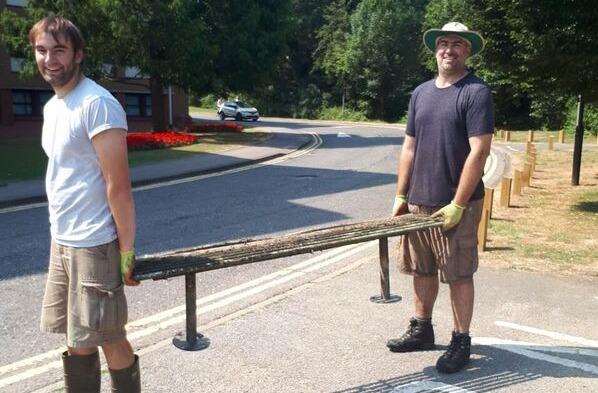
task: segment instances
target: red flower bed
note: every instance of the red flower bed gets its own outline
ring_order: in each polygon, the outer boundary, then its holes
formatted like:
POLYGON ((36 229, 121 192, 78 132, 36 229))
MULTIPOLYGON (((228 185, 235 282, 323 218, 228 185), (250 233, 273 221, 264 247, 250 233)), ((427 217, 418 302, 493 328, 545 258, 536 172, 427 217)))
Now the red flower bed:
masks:
POLYGON ((234 122, 230 121, 221 121, 219 122, 214 122, 196 123, 188 124, 185 128, 187 132, 200 133, 208 133, 231 132, 243 132, 243 126, 234 122))
POLYGON ((167 131, 161 131, 159 132, 135 132, 127 134, 127 145, 129 150, 146 150, 166 148, 193 144, 197 142, 199 138, 198 136, 186 133, 167 131))

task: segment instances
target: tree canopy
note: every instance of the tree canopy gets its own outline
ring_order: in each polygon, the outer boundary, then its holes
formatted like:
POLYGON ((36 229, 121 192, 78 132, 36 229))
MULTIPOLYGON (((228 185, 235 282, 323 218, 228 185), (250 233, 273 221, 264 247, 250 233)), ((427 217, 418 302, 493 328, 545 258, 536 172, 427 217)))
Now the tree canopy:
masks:
POLYGON ((482 33, 486 40, 486 49, 470 61, 471 67, 490 85, 494 92, 498 125, 508 127, 561 127, 569 122, 573 96, 583 94, 589 102, 598 99, 598 8, 589 0, 219 0, 196 1, 192 0, 31 0, 23 17, 4 11, 1 16, 0 36, 11 53, 31 57, 26 35, 31 23, 50 12, 66 15, 80 26, 88 42, 86 71, 97 77, 105 71, 104 62, 122 66, 135 66, 150 77, 155 95, 167 84, 179 85, 199 96, 209 93, 222 96, 232 93, 244 95, 269 114, 316 117, 327 108, 340 107, 372 118, 392 120, 402 117, 406 110, 410 91, 436 72, 435 59, 423 48, 421 36, 426 29, 452 21, 459 21, 482 33))

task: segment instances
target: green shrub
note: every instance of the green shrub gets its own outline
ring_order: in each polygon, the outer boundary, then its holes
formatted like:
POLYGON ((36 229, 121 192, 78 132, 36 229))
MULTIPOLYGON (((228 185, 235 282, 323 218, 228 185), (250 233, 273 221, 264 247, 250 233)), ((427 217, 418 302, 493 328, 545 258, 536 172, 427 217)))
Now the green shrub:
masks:
POLYGON ((356 121, 367 121, 367 118, 363 112, 354 110, 347 108, 343 111, 341 107, 334 106, 336 107, 322 107, 319 111, 318 118, 324 120, 333 120, 356 121))
MULTIPOLYGON (((598 107, 594 104, 586 104, 584 108, 584 130, 586 135, 596 135, 598 132, 598 107)), ((578 104, 576 99, 571 99, 567 104, 567 109, 564 127, 565 131, 570 134, 574 134, 577 121, 577 112, 578 104)))
POLYGON ((199 101, 199 107, 207 109, 212 109, 216 108, 216 104, 217 100, 216 96, 213 94, 208 94, 208 95, 201 97, 199 101))

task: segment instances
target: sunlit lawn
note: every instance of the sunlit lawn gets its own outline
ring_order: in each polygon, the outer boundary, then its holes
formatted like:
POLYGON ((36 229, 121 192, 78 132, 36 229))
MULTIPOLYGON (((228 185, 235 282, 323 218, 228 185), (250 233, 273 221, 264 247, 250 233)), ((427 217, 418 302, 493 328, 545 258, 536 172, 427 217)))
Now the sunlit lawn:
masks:
MULTIPOLYGON (((240 133, 230 133, 202 134, 199 143, 192 145, 165 149, 129 152, 129 159, 130 167, 146 163, 174 159, 184 158, 194 154, 209 153, 226 150, 245 145, 257 144, 267 139, 269 134, 258 129, 254 128, 240 133)), ((41 147, 39 137, 24 137, 18 138, 0 139, 0 185, 13 181, 37 179, 44 177, 47 160, 46 156, 41 147)))

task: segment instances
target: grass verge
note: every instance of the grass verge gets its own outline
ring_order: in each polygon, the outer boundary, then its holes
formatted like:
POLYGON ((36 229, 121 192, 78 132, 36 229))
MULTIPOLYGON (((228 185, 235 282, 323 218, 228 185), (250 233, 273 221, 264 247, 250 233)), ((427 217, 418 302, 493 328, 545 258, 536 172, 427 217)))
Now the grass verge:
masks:
MULTIPOLYGON (((166 149, 139 151, 129 152, 129 163, 131 167, 147 163, 184 158, 192 155, 204 153, 213 153, 262 143, 270 137, 269 133, 261 131, 259 127, 239 133, 227 133, 201 134, 199 143, 192 145, 166 149)), ((0 139, 0 186, 16 181, 39 179, 44 176, 47 160, 46 156, 40 145, 40 137, 36 138, 20 138, 0 139)))
MULTIPOLYGON (((493 216, 489 226, 488 245, 489 252, 484 252, 481 258, 484 263, 516 269, 553 272, 561 274, 598 277, 598 208, 598 149, 584 149, 582 162, 580 186, 571 187, 572 152, 538 150, 536 168, 529 188, 524 188, 521 197, 511 197, 511 208, 498 207, 499 191, 495 192, 493 216)), ((515 162, 523 158, 515 157, 515 162)))

